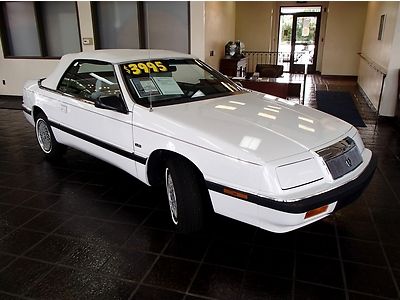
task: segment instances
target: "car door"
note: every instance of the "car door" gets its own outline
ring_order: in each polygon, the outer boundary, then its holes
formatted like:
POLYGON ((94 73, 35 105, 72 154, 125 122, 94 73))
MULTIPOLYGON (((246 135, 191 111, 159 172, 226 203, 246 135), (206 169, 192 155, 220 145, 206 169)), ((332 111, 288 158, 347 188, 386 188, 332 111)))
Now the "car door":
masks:
POLYGON ((90 60, 78 60, 73 62, 61 79, 57 89, 63 96, 60 109, 62 113, 59 122, 55 127, 64 134, 63 140, 72 147, 77 148, 112 164, 136 176, 135 157, 133 153, 132 107, 128 108, 123 98, 113 65, 105 62, 90 60))

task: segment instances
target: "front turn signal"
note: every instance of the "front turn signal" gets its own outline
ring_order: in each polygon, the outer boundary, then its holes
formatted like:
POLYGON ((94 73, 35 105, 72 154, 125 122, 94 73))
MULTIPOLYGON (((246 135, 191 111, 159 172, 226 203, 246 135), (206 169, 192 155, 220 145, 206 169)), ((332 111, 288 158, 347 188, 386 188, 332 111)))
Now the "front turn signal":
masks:
POLYGON ((309 211, 307 212, 304 218, 307 219, 313 217, 326 211, 327 211, 328 207, 328 205, 326 205, 309 211))

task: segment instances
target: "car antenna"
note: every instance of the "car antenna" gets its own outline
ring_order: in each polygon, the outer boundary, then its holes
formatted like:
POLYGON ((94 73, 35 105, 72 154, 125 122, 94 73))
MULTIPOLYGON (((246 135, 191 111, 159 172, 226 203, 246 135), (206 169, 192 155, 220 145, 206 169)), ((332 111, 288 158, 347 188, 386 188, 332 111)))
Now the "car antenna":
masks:
MULTIPOLYGON (((153 110, 152 99, 153 101, 153 94, 154 93, 150 92, 149 99, 150 103, 149 108, 149 112, 152 112, 153 110)), ((150 47, 148 50, 148 61, 150 61, 151 57, 150 51, 150 47)), ((148 74, 149 74, 149 79, 151 80, 152 75, 150 71, 148 74)), ((149 40, 149 36, 147 40, 148 42, 149 40)), ((146 18, 147 20, 149 19, 147 18, 146 18)))
MULTIPOLYGON (((149 112, 152 112, 153 110, 152 100, 153 96, 152 92, 150 90, 149 97, 149 112)), ((148 60, 149 62, 151 58, 150 55, 151 57, 150 53, 150 49, 148 49, 148 60)), ((150 71, 148 74, 149 78, 149 80, 151 80, 151 76, 152 78, 150 71)))
MULTIPOLYGON (((146 38, 148 45, 147 43, 148 55, 148 61, 150 61, 151 57, 151 52, 149 42, 150 41, 149 30, 147 30, 147 40, 146 38)), ((151 91, 150 93, 149 98, 149 112, 152 112, 153 110, 152 100, 153 96, 151 91)), ((146 8, 146 19, 148 23, 149 18, 148 14, 148 10, 146 8)), ((149 76, 150 81, 151 79, 151 72, 149 72, 148 74, 149 76)), ((149 28, 149 24, 145 24, 148 25, 145 27, 149 28)))

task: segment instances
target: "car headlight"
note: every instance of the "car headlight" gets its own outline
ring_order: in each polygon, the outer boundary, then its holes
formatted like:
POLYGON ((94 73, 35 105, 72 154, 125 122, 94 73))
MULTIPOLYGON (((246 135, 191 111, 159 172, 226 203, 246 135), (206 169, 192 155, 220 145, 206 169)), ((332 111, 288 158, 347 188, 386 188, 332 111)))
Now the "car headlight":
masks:
POLYGON ((282 190, 286 190, 294 188, 317 181, 323 179, 324 175, 317 161, 313 158, 308 159, 276 167, 277 176, 282 190))
POLYGON ((349 137, 346 138, 329 146, 324 148, 317 151, 316 152, 319 156, 323 158, 331 174, 333 179, 336 179, 342 177, 356 168, 361 164, 363 160, 359 149, 355 141, 349 137))

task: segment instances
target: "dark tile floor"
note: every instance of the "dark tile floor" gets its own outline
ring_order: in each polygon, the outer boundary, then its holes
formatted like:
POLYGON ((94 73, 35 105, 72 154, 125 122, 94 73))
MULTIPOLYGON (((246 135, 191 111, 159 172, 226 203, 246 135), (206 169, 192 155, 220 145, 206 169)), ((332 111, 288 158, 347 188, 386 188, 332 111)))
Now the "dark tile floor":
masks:
POLYGON ((274 234, 222 217, 212 219, 212 229, 199 234, 187 236, 173 233, 162 191, 152 190, 119 170, 90 156, 74 150, 69 150, 62 161, 56 164, 45 161, 36 144, 33 129, 24 119, 21 111, 0 108, 0 299, 187 299, 400 299, 400 131, 388 123, 380 123, 375 127, 374 114, 365 104, 357 91, 355 83, 350 81, 327 81, 317 77, 310 77, 306 89, 306 105, 315 106, 315 87, 351 91, 368 127, 359 128, 366 145, 380 156, 378 168, 369 187, 358 201, 332 216, 312 225, 288 234, 274 234))

